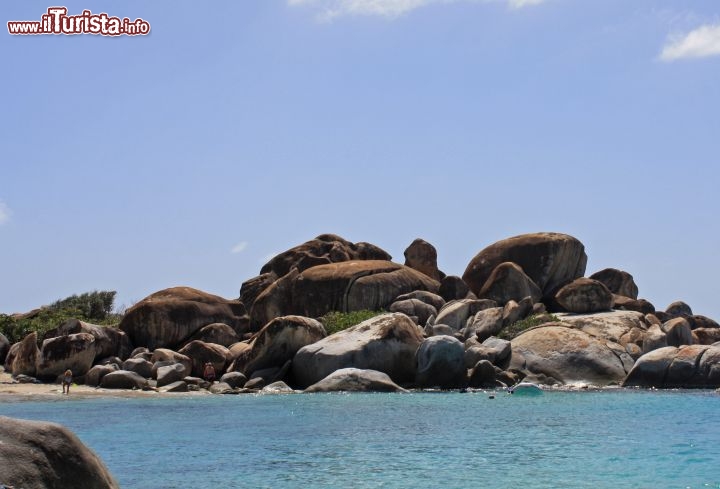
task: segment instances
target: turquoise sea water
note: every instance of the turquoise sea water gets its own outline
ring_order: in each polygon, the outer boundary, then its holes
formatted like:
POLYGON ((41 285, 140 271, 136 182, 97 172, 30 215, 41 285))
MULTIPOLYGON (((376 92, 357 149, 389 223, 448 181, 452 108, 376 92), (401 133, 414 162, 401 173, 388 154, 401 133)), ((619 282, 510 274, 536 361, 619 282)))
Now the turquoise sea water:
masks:
POLYGON ((618 391, 590 392, 548 392, 538 397, 511 396, 500 392, 491 400, 487 393, 336 394, 257 396, 246 395, 145 399, 63 399, 52 402, 16 402, 0 397, 0 414, 19 418, 49 420, 67 425, 104 460, 123 488, 596 488, 720 488, 720 395, 713 392, 618 391))

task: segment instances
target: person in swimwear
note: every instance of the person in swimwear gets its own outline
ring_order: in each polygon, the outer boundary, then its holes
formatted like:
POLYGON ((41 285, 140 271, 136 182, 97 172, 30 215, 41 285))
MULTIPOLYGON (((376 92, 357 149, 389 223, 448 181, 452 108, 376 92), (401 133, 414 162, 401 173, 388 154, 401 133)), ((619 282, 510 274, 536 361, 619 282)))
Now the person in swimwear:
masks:
POLYGON ((211 362, 207 362, 204 367, 203 374, 204 379, 207 381, 211 383, 215 380, 216 376, 216 373, 214 367, 211 362))
POLYGON ((63 376, 62 381, 63 394, 68 394, 69 396, 69 392, 70 386, 72 382, 72 372, 69 368, 64 372, 63 376))

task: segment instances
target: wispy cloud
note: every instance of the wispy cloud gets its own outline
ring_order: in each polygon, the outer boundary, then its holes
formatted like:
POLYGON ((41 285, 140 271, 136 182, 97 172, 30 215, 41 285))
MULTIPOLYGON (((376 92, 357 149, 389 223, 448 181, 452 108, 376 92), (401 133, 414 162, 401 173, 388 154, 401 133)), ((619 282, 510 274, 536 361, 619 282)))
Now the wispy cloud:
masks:
POLYGON ((664 61, 673 61, 686 58, 699 58, 720 55, 720 24, 714 25, 704 25, 693 30, 686 34, 677 36, 671 36, 664 46, 660 55, 660 59, 664 61))
POLYGON ((2 225, 6 223, 10 220, 12 213, 11 209, 2 201, 0 201, 0 225, 2 225))
POLYGON ((248 246, 248 242, 244 241, 242 241, 238 243, 229 251, 234 254, 240 253, 244 251, 247 247, 248 246))
POLYGON ((350 15, 361 16, 377 16, 392 19, 419 8, 435 4, 468 3, 491 3, 504 2, 514 9, 535 5, 545 2, 547 0, 288 0, 289 6, 308 6, 319 10, 319 20, 330 21, 338 17, 350 15))

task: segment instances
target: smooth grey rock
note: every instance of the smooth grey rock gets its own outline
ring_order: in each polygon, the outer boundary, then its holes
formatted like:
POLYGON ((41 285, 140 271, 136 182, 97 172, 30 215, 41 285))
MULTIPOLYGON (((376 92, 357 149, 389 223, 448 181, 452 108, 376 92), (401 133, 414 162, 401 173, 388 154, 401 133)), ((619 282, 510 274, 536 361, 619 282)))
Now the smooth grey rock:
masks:
POLYGON ((344 368, 336 371, 320 381, 312 385, 305 390, 306 393, 321 392, 347 391, 358 392, 406 392, 405 390, 393 382, 387 374, 373 370, 352 368, 344 368))

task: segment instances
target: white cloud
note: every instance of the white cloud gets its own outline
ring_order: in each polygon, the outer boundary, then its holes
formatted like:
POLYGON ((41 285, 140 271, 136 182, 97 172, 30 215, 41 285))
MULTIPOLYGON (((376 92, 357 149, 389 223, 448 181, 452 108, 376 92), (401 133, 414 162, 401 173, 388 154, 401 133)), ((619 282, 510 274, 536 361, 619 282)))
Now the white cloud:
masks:
POLYGON ((242 241, 238 243, 231 249, 231 253, 235 254, 243 252, 247 247, 248 246, 248 242, 244 241, 242 241))
POLYGON ((318 16, 321 20, 330 21, 340 16, 351 15, 379 16, 391 19, 396 18, 413 10, 433 4, 470 3, 506 2, 511 8, 515 9, 542 3, 547 0, 288 0, 289 6, 312 6, 320 11, 318 16))
POLYGON ((0 225, 7 223, 9 221, 12 214, 11 210, 4 202, 0 201, 0 225))
POLYGON ((660 55, 660 59, 664 61, 672 61, 684 58, 697 58, 720 55, 720 24, 715 25, 704 25, 684 35, 669 38, 660 55))

